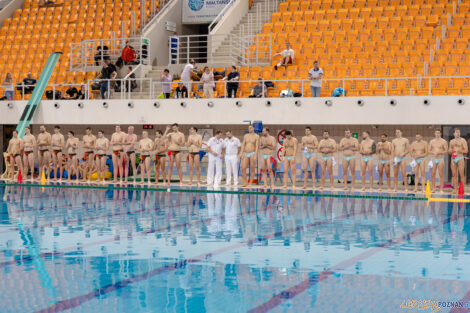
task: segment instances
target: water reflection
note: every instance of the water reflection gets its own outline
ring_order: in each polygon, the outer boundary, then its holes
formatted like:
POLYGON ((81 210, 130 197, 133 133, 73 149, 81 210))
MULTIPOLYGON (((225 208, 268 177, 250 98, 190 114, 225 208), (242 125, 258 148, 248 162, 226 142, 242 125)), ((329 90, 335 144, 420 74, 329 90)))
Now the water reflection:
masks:
MULTIPOLYGON (((5 312, 32 311, 49 307, 55 301, 76 297, 104 286, 112 286, 105 296, 91 299, 79 304, 76 310, 93 312, 96 304, 110 312, 139 310, 151 312, 220 312, 220 307, 232 304, 226 312, 244 312, 269 299, 272 295, 305 280, 310 281, 308 291, 293 299, 286 293, 286 303, 295 307, 301 304, 328 312, 316 299, 321 298, 320 287, 331 283, 318 282, 320 272, 362 252, 392 241, 386 250, 354 265, 328 280, 333 282, 342 277, 345 281, 352 280, 366 290, 383 287, 383 282, 376 277, 392 277, 397 279, 395 289, 403 289, 397 278, 421 276, 431 280, 443 279, 449 281, 449 287, 458 280, 463 293, 470 278, 467 235, 469 231, 468 206, 447 203, 432 203, 428 206, 422 201, 317 197, 207 193, 188 193, 120 190, 56 188, 4 187, 0 192, 2 198, 0 216, 0 288, 13 290, 11 294, 0 294, 0 303, 6 303, 5 312), (122 290, 116 282, 144 275, 122 290), (32 301, 24 301, 25 294, 30 295, 32 301), (165 267, 178 261, 178 266, 165 267), (451 218, 450 224, 442 222, 451 218)), ((338 288, 347 288, 342 282, 338 288)))

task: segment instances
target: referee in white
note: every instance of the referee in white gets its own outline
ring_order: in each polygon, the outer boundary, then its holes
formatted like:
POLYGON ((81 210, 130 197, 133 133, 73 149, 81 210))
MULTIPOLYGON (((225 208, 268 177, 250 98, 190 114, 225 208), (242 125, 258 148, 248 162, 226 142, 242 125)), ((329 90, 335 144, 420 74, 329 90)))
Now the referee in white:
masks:
POLYGON ((232 174, 233 176, 234 187, 238 185, 238 156, 240 152, 241 143, 239 139, 233 136, 231 131, 227 129, 226 133, 226 137, 224 141, 225 153, 226 177, 226 185, 229 186, 231 185, 232 174))
POLYGON ((208 157, 207 182, 207 186, 219 187, 221 182, 222 174, 222 161, 224 157, 224 141, 222 138, 222 131, 216 131, 215 136, 210 138, 207 144, 208 157))

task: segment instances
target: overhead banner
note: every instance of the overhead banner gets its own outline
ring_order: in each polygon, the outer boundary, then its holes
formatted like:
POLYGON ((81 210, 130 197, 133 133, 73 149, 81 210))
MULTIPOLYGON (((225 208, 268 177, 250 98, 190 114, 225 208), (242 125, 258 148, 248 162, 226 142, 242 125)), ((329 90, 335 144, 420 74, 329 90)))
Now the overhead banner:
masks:
POLYGON ((210 23, 217 17, 220 12, 231 0, 183 0, 183 6, 182 11, 183 19, 182 17, 183 23, 196 24, 203 24, 210 23))

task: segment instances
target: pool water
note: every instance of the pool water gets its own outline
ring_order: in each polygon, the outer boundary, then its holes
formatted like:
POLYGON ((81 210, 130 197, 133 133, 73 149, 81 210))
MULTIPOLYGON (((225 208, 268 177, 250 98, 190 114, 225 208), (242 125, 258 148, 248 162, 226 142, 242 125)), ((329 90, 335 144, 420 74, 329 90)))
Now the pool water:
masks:
MULTIPOLYGON (((445 202, 428 204, 419 199, 329 197, 318 195, 251 194, 204 191, 191 192, 49 187, 45 188, 0 185, 0 312, 304 312, 431 312, 431 307, 420 310, 406 306, 406 301, 419 300, 468 302, 470 298, 470 259, 467 235, 470 231, 469 209, 466 205, 445 202)), ((455 310, 441 306, 439 312, 468 312, 455 310)))

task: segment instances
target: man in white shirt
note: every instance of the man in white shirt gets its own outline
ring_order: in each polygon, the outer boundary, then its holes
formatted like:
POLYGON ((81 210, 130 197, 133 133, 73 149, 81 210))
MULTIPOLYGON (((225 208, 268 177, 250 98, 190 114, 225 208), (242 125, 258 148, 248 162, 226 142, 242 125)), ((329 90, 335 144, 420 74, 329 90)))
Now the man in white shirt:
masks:
POLYGON ((193 74, 196 63, 192 58, 190 61, 191 62, 186 65, 185 66, 181 75, 181 80, 186 87, 188 91, 188 94, 190 94, 192 90, 192 86, 191 79, 192 74, 193 74))
POLYGON ((234 187, 238 185, 238 155, 240 151, 241 144, 239 139, 233 136, 232 132, 229 129, 226 133, 226 137, 224 141, 225 154, 226 176, 226 182, 227 186, 231 186, 231 179, 233 174, 234 187))
POLYGON ((310 68, 308 75, 308 79, 311 80, 311 93, 312 97, 320 97, 321 88, 322 84, 323 72, 321 68, 319 68, 318 60, 314 62, 314 66, 311 70, 310 68))
POLYGON ((294 54, 294 50, 292 49, 291 48, 289 43, 286 43, 286 49, 280 53, 275 54, 274 56, 281 55, 282 57, 280 61, 277 65, 274 66, 274 69, 277 70, 279 66, 286 66, 289 64, 293 64, 294 54))
POLYGON ((224 141, 222 138, 222 131, 216 131, 216 135, 214 137, 210 138, 207 144, 208 160, 209 158, 207 173, 207 186, 219 187, 221 181, 222 175, 222 160, 224 157, 224 141), (213 174, 215 170, 215 175, 213 174))

